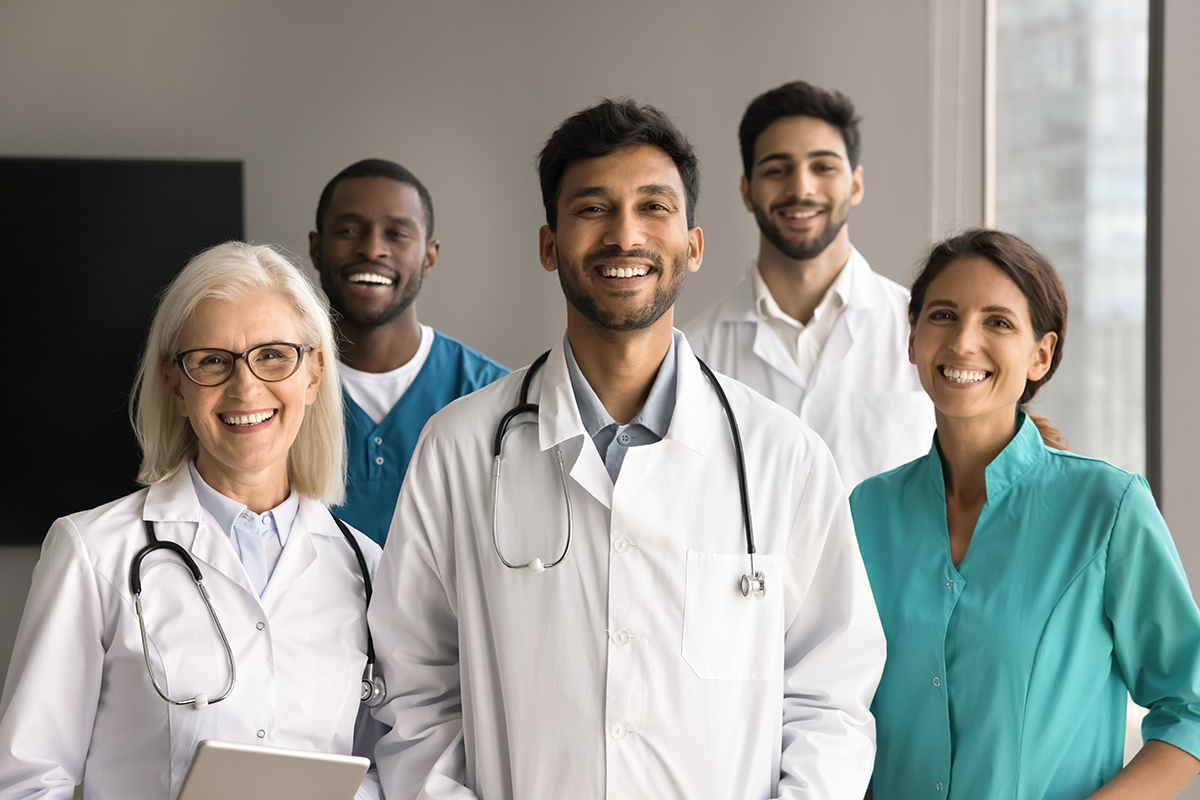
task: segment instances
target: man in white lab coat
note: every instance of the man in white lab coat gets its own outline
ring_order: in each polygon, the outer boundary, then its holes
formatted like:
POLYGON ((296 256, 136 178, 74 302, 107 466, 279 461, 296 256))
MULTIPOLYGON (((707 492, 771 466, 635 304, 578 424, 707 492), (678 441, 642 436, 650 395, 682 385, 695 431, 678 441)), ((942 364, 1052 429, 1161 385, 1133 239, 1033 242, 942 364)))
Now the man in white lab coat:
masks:
POLYGON ((760 252, 726 298, 684 327, 696 353, 716 370, 751 386, 796 414, 822 437, 831 450, 848 491, 868 477, 928 453, 934 426, 933 410, 908 359, 908 290, 874 272, 849 241, 848 215, 864 196, 858 123, 852 103, 843 95, 796 81, 766 92, 749 105, 738 130, 744 169, 741 185, 742 198, 760 228, 760 252))
POLYGON ((825 444, 793 415, 733 380, 705 376, 684 335, 672 329, 673 307, 687 273, 700 267, 704 235, 693 223, 699 178, 693 149, 665 115, 650 107, 608 100, 568 118, 548 140, 538 163, 548 223, 539 232, 543 267, 557 272, 567 303, 567 333, 546 358, 444 408, 421 435, 393 520, 369 616, 389 697, 376 715, 394 727, 376 749, 382 784, 389 800, 408 798, 823 798, 862 798, 873 763, 875 726, 869 708, 884 660, 884 639, 856 544, 844 492, 825 444), (740 428, 756 554, 751 559, 741 500, 735 437, 721 394, 740 428), (526 400, 530 403, 507 425, 501 462, 494 459, 501 417, 526 400))

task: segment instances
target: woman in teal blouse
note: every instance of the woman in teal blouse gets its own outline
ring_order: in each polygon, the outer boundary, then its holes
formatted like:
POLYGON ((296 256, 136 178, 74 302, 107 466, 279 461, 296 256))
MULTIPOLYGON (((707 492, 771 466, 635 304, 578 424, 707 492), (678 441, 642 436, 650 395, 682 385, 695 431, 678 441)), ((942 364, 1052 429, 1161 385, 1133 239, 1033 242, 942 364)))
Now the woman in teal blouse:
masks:
POLYGON ((1176 551, 1145 481, 1105 462, 1068 453, 1050 423, 1021 411, 1060 362, 1066 325, 1066 294, 1051 265, 1027 244, 1001 231, 973 230, 935 246, 912 290, 910 356, 936 409, 937 432, 928 456, 860 484, 850 499, 855 525, 888 642, 888 661, 874 701, 878 747, 872 787, 877 800, 935 798, 1171 798, 1200 768, 1200 616, 1176 551), (1150 709, 1141 729, 1147 745, 1123 771, 1122 764, 1127 689, 1137 703, 1150 709))

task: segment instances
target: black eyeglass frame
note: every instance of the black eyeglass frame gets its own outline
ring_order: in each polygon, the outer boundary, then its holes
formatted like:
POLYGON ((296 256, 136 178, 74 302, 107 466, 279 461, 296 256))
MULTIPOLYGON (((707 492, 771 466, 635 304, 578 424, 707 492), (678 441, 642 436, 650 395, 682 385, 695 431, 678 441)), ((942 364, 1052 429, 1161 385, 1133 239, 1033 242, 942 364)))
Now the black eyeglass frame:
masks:
POLYGON ((236 370, 236 363, 240 359, 245 361, 250 372, 261 381, 271 383, 286 380, 296 374, 302 364, 305 353, 313 348, 304 345, 286 342, 268 342, 253 347, 241 353, 214 347, 196 348, 179 353, 175 356, 175 360, 181 372, 195 384, 207 387, 220 386, 232 378, 236 370), (296 350, 297 356, 295 367, 288 375, 277 378, 267 378, 260 375, 255 371, 252 364, 248 358, 248 354, 265 347, 290 347, 296 350), (224 379, 216 383, 203 383, 191 375, 184 364, 185 357, 195 352, 207 352, 224 353, 231 357, 229 373, 224 379))

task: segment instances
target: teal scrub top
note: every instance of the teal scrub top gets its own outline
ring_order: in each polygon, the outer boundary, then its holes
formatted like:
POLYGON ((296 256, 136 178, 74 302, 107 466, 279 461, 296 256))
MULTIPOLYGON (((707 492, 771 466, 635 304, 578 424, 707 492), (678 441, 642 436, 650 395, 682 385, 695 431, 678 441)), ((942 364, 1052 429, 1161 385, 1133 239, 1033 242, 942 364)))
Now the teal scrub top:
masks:
POLYGON ((1143 738, 1164 740, 1200 758, 1200 617, 1174 544, 1144 479, 1104 462, 1045 447, 1035 425, 1019 413, 1017 435, 986 469, 987 498, 966 554, 956 569, 950 558, 943 474, 936 434, 929 455, 859 484, 850 501, 859 543, 887 639, 887 662, 874 702, 878 747, 872 784, 875 800, 937 798, 1013 798, 1082 800, 1122 767, 1127 689, 1137 703, 1150 709, 1142 725, 1143 738))

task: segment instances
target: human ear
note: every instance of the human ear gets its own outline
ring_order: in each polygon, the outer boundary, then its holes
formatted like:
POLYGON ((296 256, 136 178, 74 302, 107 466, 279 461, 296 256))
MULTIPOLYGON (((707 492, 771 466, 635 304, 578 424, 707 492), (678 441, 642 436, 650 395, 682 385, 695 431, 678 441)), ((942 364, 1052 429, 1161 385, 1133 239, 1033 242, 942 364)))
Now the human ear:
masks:
POLYGON ((1027 379, 1031 381, 1038 381, 1046 374, 1050 367, 1058 340, 1058 336, 1056 332, 1051 331, 1046 333, 1036 345, 1027 374, 1027 379))
POLYGON ((309 382, 306 388, 306 393, 305 406, 311 405, 315 402, 323 374, 325 364, 323 350, 317 349, 312 351, 308 364, 309 382))
POLYGON ((542 225, 539 230, 539 254, 541 262, 545 270, 549 272, 552 272, 558 269, 557 256, 557 250, 555 234, 547 225, 542 225))
POLYGON ((852 174, 852 185, 850 199, 850 205, 855 206, 861 203, 865 192, 863 176, 863 167, 860 163, 854 170, 852 174))
POLYGON ((688 235, 689 247, 688 252, 687 269, 692 272, 696 272, 700 267, 702 259, 703 247, 703 234, 702 229, 697 226, 689 230, 688 235))
POLYGON ((750 193, 750 181, 744 174, 740 181, 740 190, 744 205, 747 211, 753 213, 753 204, 750 193))

